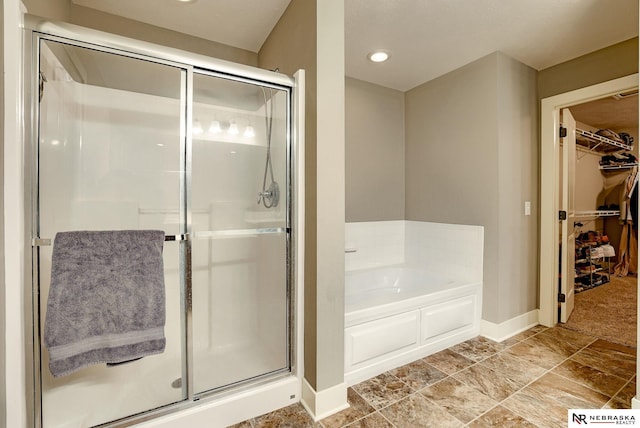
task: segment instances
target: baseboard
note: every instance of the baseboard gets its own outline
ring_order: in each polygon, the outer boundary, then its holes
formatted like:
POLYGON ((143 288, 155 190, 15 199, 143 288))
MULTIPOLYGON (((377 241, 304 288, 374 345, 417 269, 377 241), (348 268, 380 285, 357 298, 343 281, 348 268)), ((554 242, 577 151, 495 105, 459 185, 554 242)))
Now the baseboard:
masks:
POLYGON ((303 379, 302 384, 301 403, 316 422, 329 416, 350 407, 347 401, 347 387, 344 382, 330 388, 318 392, 308 383, 306 379, 303 379))
POLYGON ((508 320, 498 324, 490 322, 485 320, 481 320, 481 327, 480 331, 482 336, 495 341, 500 342, 511 337, 536 325, 539 324, 539 310, 536 309, 508 320))
POLYGON ((634 396, 632 399, 631 404, 631 408, 634 409, 640 409, 640 400, 636 397, 638 396, 634 396))

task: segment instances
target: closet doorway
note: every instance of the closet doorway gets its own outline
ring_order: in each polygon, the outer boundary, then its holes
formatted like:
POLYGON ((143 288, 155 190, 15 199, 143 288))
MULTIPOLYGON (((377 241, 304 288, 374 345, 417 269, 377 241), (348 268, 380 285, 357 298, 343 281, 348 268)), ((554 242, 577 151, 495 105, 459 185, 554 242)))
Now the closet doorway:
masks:
POLYGON ((627 292, 637 293, 637 278, 625 274, 637 272, 637 243, 623 243, 622 248, 636 248, 632 251, 621 249, 620 241, 633 236, 631 222, 625 220, 629 212, 632 218, 637 217, 637 206, 632 214, 624 197, 634 185, 637 179, 638 139, 638 74, 552 97, 542 100, 541 196, 540 287, 540 322, 548 326, 573 321, 586 313, 598 315, 592 306, 587 312, 584 306, 587 299, 619 286, 620 280, 625 282, 627 292), (577 312, 571 318, 575 303, 577 312), (607 129, 617 131, 608 134, 607 129))

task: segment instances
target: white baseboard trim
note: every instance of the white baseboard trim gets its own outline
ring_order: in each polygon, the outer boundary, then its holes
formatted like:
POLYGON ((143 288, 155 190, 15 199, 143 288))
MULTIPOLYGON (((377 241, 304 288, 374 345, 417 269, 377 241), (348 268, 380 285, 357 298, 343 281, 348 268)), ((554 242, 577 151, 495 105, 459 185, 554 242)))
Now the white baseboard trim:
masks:
POLYGON ((316 422, 320 420, 345 409, 349 407, 347 400, 347 387, 344 382, 330 388, 318 392, 308 383, 306 379, 302 379, 302 384, 301 403, 316 422))
POLYGON ((481 326, 480 331, 482 336, 495 341, 500 342, 532 327, 539 324, 539 310, 536 309, 498 324, 490 322, 485 320, 481 320, 481 326))
POLYGON ((634 396, 632 399, 631 404, 631 408, 634 409, 640 409, 640 400, 636 397, 638 396, 634 396))

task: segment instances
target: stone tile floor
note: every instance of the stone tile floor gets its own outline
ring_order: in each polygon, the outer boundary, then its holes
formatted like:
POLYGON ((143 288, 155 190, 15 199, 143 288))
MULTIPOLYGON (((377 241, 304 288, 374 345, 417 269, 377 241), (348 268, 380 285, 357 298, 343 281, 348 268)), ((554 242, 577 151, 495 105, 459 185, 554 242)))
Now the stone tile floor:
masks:
POLYGON ((566 427, 568 408, 629 408, 636 389, 636 350, 559 327, 549 328, 537 326, 500 343, 478 337, 393 370, 348 388, 348 400, 350 408, 314 423, 300 403, 232 426, 238 428, 289 427, 294 428, 308 427, 327 428, 349 427, 356 428, 395 427, 399 428, 434 427, 566 427))

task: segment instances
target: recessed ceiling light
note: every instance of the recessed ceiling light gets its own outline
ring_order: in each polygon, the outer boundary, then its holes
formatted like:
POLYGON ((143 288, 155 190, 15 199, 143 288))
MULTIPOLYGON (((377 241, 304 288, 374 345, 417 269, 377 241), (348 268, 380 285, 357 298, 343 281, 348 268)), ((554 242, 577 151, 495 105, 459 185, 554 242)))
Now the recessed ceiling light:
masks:
POLYGON ((194 3, 198 0, 177 0, 178 2, 183 3, 194 3))
POLYGON ((384 51, 376 51, 369 53, 367 57, 371 61, 377 63, 383 62, 389 59, 390 55, 388 52, 384 51))

